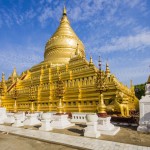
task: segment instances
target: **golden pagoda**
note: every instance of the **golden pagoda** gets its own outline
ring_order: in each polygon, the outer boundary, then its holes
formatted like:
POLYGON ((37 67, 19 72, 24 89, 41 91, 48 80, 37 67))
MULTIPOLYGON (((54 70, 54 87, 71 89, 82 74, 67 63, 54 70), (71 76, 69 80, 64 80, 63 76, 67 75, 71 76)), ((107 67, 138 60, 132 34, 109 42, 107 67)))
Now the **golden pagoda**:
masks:
MULTIPOLYGON (((34 110, 47 112, 48 111, 57 111, 57 107, 59 104, 60 99, 59 99, 56 91, 58 82, 60 75, 63 82, 64 93, 61 99, 61 105, 63 105, 64 112, 97 112, 97 108, 99 100, 99 94, 96 89, 96 81, 98 68, 94 64, 91 57, 89 61, 86 59, 85 55, 84 46, 82 42, 78 37, 71 27, 67 15, 65 7, 62 16, 59 27, 46 44, 45 48, 44 57, 44 61, 21 73, 21 75, 18 75, 15 68, 10 77, 6 81, 3 73, 2 77, 2 81, 0 83, 0 92, 2 101, 2 105, 9 111, 14 111, 14 101, 13 97, 14 87, 17 91, 17 95, 16 99, 17 111, 28 111, 32 105, 29 101, 31 98, 31 88, 32 90, 32 100, 34 100, 34 110)), ((106 70, 102 72, 107 76, 106 83, 108 88, 103 94, 107 112, 113 114, 118 114, 122 116, 129 116, 129 112, 128 114, 127 111, 134 111, 138 109, 138 100, 135 96, 134 89, 131 84, 131 89, 121 83, 117 79, 111 72, 108 63, 106 65, 106 70)))

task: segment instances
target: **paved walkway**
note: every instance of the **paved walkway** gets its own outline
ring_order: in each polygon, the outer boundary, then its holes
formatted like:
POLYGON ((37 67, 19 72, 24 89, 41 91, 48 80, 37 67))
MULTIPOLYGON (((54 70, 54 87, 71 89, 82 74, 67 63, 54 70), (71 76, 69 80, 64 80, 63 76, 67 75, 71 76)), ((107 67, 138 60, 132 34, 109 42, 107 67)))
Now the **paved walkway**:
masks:
POLYGON ((17 135, 26 137, 33 138, 44 141, 61 144, 65 145, 72 146, 84 149, 102 150, 150 150, 150 147, 138 146, 129 144, 125 144, 121 143, 108 141, 95 139, 91 138, 81 137, 74 136, 62 134, 57 133, 47 132, 36 130, 27 129, 11 127, 11 126, 0 125, 0 131, 11 133, 17 135))

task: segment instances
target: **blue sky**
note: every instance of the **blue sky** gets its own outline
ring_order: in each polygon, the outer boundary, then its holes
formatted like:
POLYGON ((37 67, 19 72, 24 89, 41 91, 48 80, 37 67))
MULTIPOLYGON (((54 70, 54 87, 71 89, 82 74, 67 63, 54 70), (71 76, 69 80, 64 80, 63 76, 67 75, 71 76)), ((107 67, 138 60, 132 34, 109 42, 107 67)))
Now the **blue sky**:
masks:
MULTIPOLYGON (((109 63, 111 72, 122 82, 128 86, 130 81, 132 78, 134 84, 142 83, 146 81, 150 72, 150 0, 66 0, 66 5, 68 16, 72 27, 79 37, 83 42, 85 46, 86 56, 88 60, 90 56, 92 56, 95 64, 97 64, 99 54, 102 58, 104 70, 107 58, 109 63)), ((42 61, 44 56, 44 48, 47 41, 55 31, 59 24, 59 21, 61 17, 64 4, 64 0, 0 0, 0 72, 4 72, 8 78, 15 66, 19 74, 23 71, 42 61)))

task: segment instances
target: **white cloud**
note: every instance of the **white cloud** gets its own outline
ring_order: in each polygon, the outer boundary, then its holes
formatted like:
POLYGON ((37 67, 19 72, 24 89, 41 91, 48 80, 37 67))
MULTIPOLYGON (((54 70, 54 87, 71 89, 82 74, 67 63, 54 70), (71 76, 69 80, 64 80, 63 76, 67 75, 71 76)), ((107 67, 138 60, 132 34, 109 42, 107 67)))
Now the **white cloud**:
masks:
MULTIPOLYGON (((106 6, 110 3, 108 1, 102 0, 88 0, 84 1, 80 1, 80 5, 76 4, 76 6, 73 5, 70 10, 70 16, 73 21, 89 20, 92 16, 97 15, 100 11, 104 10, 104 7, 106 10, 106 6)), ((109 9, 109 12, 112 13, 114 12, 110 12, 110 10, 109 9)))
POLYGON ((41 52, 39 51, 44 52, 41 50, 42 48, 31 46, 26 46, 26 47, 19 45, 15 46, 13 46, 13 49, 10 47, 5 48, 5 51, 4 49, 0 49, 0 56, 1 72, 7 72, 6 76, 8 77, 9 74, 11 74, 11 72, 15 66, 17 69, 18 72, 19 70, 19 74, 23 71, 30 68, 34 65, 40 63, 43 59, 43 54, 39 54, 38 51, 41 52))
POLYGON ((101 47, 100 46, 100 51, 102 52, 106 52, 121 51, 136 50, 140 50, 141 48, 141 50, 146 47, 150 47, 150 31, 146 31, 148 32, 143 32, 135 35, 125 36, 126 37, 113 38, 108 44, 101 47))
MULTIPOLYGON (((116 12, 120 3, 120 2, 116 0, 117 1, 113 1, 97 0, 90 0, 82 1, 84 0, 75 1, 77 0, 73 0, 70 3, 69 7, 67 7, 68 14, 70 19, 74 21, 74 22, 81 21, 90 20, 92 16, 93 17, 97 16, 100 12, 105 10, 106 19, 109 20, 111 20, 112 17, 116 12)), ((60 4, 56 5, 55 9, 51 9, 52 0, 51 2, 50 0, 50 5, 45 4, 45 6, 43 7, 39 17, 39 21, 42 23, 46 21, 49 18, 57 18, 61 14, 63 6, 63 3, 58 3, 60 4)), ((99 17, 98 20, 100 20, 99 17)))
POLYGON ((21 24, 30 19, 32 19, 37 15, 36 12, 33 11, 33 9, 30 9, 24 12, 20 13, 18 13, 18 11, 14 8, 10 9, 1 9, 0 12, 1 13, 0 18, 0 26, 1 28, 3 24, 4 25, 8 27, 10 27, 15 24, 21 25, 21 24))
POLYGON ((125 67, 117 68, 117 65, 116 68, 114 70, 114 72, 113 72, 119 80, 128 85, 129 85, 130 81, 130 80, 134 80, 133 81, 134 84, 138 84, 146 82, 149 75, 149 68, 150 60, 149 58, 145 58, 145 60, 141 60, 138 62, 132 61, 132 64, 125 67))
MULTIPOLYGON (((99 24, 102 23, 102 24, 110 22, 117 22, 115 23, 121 26, 129 25, 133 23, 133 19, 132 18, 124 17, 118 17, 117 19, 116 14, 121 14, 119 15, 123 16, 125 15, 120 13, 124 13, 127 11, 122 11, 123 5, 128 8, 125 9, 132 9, 136 7, 146 13, 148 11, 147 8, 146 1, 140 0, 131 0, 133 1, 125 0, 121 1, 119 0, 111 0, 105 1, 107 0, 79 0, 77 1, 75 0, 70 1, 66 2, 68 3, 67 7, 69 18, 74 22, 91 20, 91 19, 99 24)), ((22 13, 17 13, 17 11, 15 7, 10 9, 3 10, 3 9, 0 11, 4 11, 3 16, 4 16, 2 21, 9 26, 13 24, 14 23, 20 24, 24 21, 35 18, 39 20, 39 22, 43 25, 49 18, 57 20, 59 20, 61 16, 63 5, 64 3, 59 1, 59 0, 55 1, 51 0, 40 0, 38 4, 34 3, 32 8, 29 9, 21 12, 22 13), (37 8, 33 10, 34 7, 36 7, 37 8), (53 4, 54 8, 52 6, 53 4)), ((91 21, 88 23, 91 24, 91 21)))
POLYGON ((126 5, 127 4, 132 8, 138 6, 141 1, 142 0, 131 0, 133 1, 129 0, 125 0, 126 5))
POLYGON ((136 8, 144 14, 142 15, 147 15, 149 12, 149 8, 147 6, 147 2, 149 1, 145 0, 124 0, 125 5, 128 5, 131 9, 136 8))
POLYGON ((136 23, 134 19, 132 18, 123 17, 123 18, 118 19, 115 21, 115 25, 123 28, 126 26, 128 26, 132 24, 135 24, 136 23))
POLYGON ((45 8, 42 14, 42 15, 39 16, 39 21, 43 24, 45 21, 46 20, 49 18, 51 18, 53 15, 52 9, 50 8, 45 8))
POLYGON ((13 12, 12 13, 13 18, 18 25, 21 25, 22 24, 24 20, 24 16, 22 15, 17 15, 17 13, 13 12))
POLYGON ((31 19, 35 17, 36 15, 36 11, 35 13, 33 9, 31 9, 27 11, 26 10, 25 15, 27 19, 31 19))
POLYGON ((55 10, 54 8, 53 10, 51 6, 47 6, 47 5, 43 7, 41 11, 39 17, 38 15, 38 19, 42 26, 43 25, 47 22, 46 21, 50 19, 50 18, 56 20, 54 21, 59 20, 60 20, 60 17, 62 13, 62 9, 63 7, 59 5, 60 6, 55 7, 55 10))
POLYGON ((1 15, 1 21, 3 25, 7 25, 9 28, 13 23, 13 19, 12 18, 6 10, 1 9, 0 11, 1 15))

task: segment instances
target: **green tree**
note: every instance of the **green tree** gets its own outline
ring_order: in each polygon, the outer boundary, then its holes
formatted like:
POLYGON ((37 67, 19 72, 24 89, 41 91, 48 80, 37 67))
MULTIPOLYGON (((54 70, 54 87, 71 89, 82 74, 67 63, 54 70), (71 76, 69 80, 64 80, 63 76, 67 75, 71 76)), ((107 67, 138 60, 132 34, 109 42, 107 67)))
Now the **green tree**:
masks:
POLYGON ((135 92, 136 97, 139 99, 141 99, 142 96, 145 96, 145 87, 146 83, 142 84, 139 84, 134 86, 135 92))

